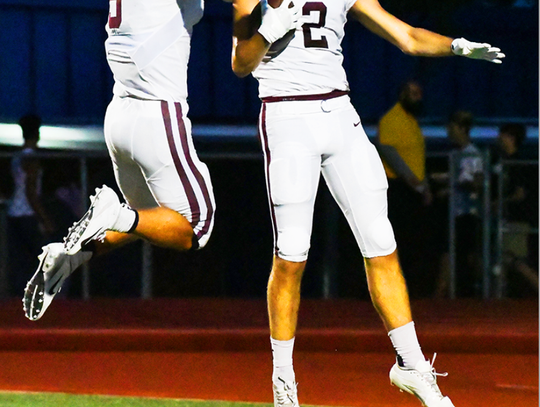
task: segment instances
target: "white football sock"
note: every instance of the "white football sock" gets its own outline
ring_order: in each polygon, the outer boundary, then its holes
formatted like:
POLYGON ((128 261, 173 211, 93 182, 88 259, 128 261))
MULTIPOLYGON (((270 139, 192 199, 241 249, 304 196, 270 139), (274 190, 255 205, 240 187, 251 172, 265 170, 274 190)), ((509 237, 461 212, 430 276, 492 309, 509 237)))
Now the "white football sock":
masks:
POLYGON ((404 367, 409 368, 414 368, 419 361, 425 361, 425 358, 421 350, 416 334, 414 322, 411 322, 390 331, 388 334, 390 338, 398 357, 398 363, 404 367))
POLYGON ((270 338, 271 342, 273 359, 273 374, 272 378, 274 383, 279 383, 277 379, 278 377, 288 382, 295 382, 295 377, 293 367, 293 351, 295 338, 286 341, 282 341, 270 338))
POLYGON ((128 233, 132 232, 136 227, 139 219, 137 211, 125 204, 122 204, 116 220, 114 224, 111 228, 111 230, 119 232, 128 233))

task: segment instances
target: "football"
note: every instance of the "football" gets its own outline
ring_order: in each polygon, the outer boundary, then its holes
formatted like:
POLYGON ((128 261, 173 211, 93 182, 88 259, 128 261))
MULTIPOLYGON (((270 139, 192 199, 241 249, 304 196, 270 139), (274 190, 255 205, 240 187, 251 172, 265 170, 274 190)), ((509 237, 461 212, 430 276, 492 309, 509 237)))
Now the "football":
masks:
MULTIPOLYGON (((273 43, 270 47, 267 53, 263 59, 263 62, 267 62, 272 59, 276 57, 283 52, 295 35, 295 31, 294 29, 287 32, 284 36, 273 43)), ((252 29, 255 33, 260 25, 262 18, 262 6, 260 2, 259 2, 252 12, 251 15, 253 23, 252 29)), ((284 0, 267 0, 269 5, 274 8, 279 6, 284 0)))
POLYGON ((263 59, 264 62, 267 62, 272 59, 276 57, 284 51, 288 45, 295 35, 295 29, 288 31, 284 36, 273 43, 270 47, 263 59))
POLYGON ((276 8, 280 6, 282 4, 283 0, 267 0, 268 5, 274 8, 276 8))

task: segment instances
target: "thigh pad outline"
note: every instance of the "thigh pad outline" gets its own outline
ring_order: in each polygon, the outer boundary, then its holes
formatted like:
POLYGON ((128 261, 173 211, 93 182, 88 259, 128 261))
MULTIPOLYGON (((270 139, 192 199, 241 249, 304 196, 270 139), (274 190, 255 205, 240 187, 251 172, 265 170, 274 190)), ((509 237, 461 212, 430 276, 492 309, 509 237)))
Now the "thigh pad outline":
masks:
POLYGON ((308 149, 301 143, 287 142, 280 144, 274 149, 269 167, 270 183, 273 203, 277 205, 295 203, 299 203, 311 200, 316 188, 316 183, 319 176, 319 171, 318 157, 311 155, 308 149))

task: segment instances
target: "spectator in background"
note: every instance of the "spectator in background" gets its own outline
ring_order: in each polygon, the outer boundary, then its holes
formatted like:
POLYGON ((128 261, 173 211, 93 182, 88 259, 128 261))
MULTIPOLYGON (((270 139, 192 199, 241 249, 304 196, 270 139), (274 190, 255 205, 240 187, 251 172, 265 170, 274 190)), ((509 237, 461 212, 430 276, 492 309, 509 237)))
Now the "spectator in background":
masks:
MULTIPOLYGON (((481 219, 483 180, 483 161, 481 151, 472 143, 470 133, 473 123, 473 114, 467 111, 456 111, 450 116, 447 126, 447 136, 454 148, 453 153, 455 173, 433 175, 434 179, 445 184, 445 188, 441 189, 437 196, 446 202, 443 206, 447 207, 449 196, 454 198, 455 219, 449 221, 455 221, 456 233, 455 241, 456 249, 456 297, 470 297, 479 294, 482 267, 480 252, 482 232, 482 217, 481 219), (455 190, 451 196, 449 177, 454 179, 455 190)), ((450 272, 450 261, 448 249, 448 222, 442 222, 442 232, 441 240, 444 244, 443 253, 441 257, 439 276, 435 292, 435 297, 444 297, 448 295, 450 272)))
MULTIPOLYGON (((535 249, 532 250, 531 227, 538 227, 538 165, 532 166, 522 162, 525 157, 522 146, 526 136, 526 129, 524 125, 517 123, 508 123, 500 126, 494 154, 493 177, 493 188, 496 198, 493 212, 497 220, 504 222, 505 230, 502 243, 503 253, 503 266, 508 279, 508 295, 521 297, 533 293, 537 295, 538 291, 538 271, 529 265, 536 261, 530 258, 535 249), (499 191, 499 180, 502 181, 502 202, 498 197, 499 191), (499 211, 498 204, 502 204, 502 219, 498 219, 499 211)), ((538 247, 536 242, 536 252, 538 247)))
POLYGON ((428 215, 427 208, 432 202, 432 196, 430 188, 425 176, 425 140, 418 122, 418 117, 422 111, 423 93, 422 88, 418 82, 411 80, 402 85, 397 102, 379 121, 377 147, 382 158, 389 182, 388 195, 388 210, 389 218, 394 228, 397 243, 400 247, 400 260, 409 284, 411 296, 425 296, 433 288, 425 284, 427 267, 425 263, 426 238, 429 234, 425 228, 430 224, 425 220, 428 215))
POLYGON ((33 273, 35 254, 54 232, 56 228, 54 223, 43 203, 41 194, 42 178, 43 171, 39 160, 36 156, 40 134, 41 118, 36 115, 31 114, 23 116, 18 122, 22 130, 23 144, 20 150, 14 156, 11 163, 11 169, 14 185, 14 191, 8 206, 7 218, 8 222, 8 245, 10 264, 10 294, 14 296, 20 296, 24 289, 26 282, 33 273))

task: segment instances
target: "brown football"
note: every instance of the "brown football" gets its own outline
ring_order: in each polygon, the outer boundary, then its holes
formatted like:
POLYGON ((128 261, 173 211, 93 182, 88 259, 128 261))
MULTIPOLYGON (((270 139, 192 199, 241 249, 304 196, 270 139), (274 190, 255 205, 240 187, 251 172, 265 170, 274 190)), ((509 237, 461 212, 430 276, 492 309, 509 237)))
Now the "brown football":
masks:
MULTIPOLYGON (((289 43, 295 36, 295 29, 292 29, 283 37, 279 39, 271 45, 270 49, 263 59, 264 62, 267 62, 273 58, 274 58, 283 52, 289 43)), ((250 17, 252 22, 252 32, 256 32, 261 23, 262 17, 262 5, 260 1, 255 7, 252 12, 250 17)), ((267 0, 268 4, 275 3, 279 3, 281 4, 283 0, 267 0)), ((273 7, 278 7, 279 5, 275 6, 271 5, 273 7)))
POLYGON ((267 0, 269 6, 274 7, 272 8, 276 8, 278 7, 282 4, 283 0, 267 0))
POLYGON ((276 57, 282 53, 295 36, 295 31, 297 31, 293 29, 289 31, 283 37, 279 39, 271 45, 268 51, 263 59, 266 62, 276 57))

